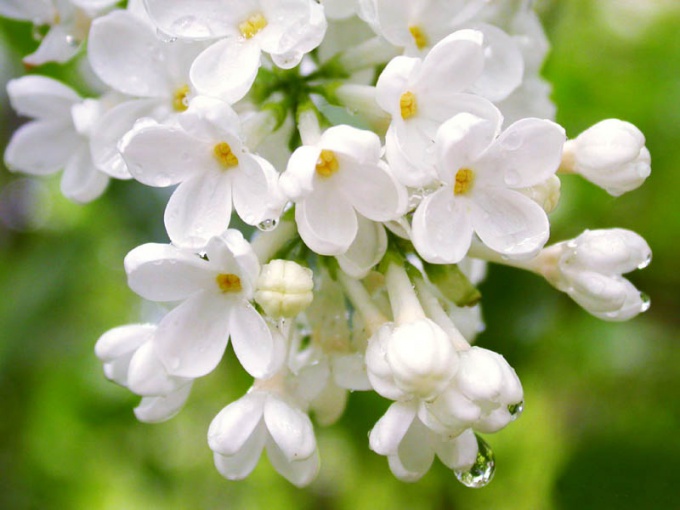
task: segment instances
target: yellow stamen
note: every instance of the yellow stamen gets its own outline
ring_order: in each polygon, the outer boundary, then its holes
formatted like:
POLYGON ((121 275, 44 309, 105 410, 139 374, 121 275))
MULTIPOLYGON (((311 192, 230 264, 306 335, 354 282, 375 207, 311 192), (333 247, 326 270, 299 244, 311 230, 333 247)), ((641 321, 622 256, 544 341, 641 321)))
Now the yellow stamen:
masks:
POLYGON ((225 274, 218 274, 216 278, 217 285, 223 293, 227 293, 240 292, 242 289, 241 281, 239 277, 234 274, 227 273, 225 274))
POLYGON ((415 95, 411 92, 406 92, 400 96, 400 105, 401 115, 404 120, 406 120, 416 115, 417 113, 417 103, 415 95))
POLYGON ((268 23, 265 17, 260 13, 256 13, 251 15, 247 20, 239 24, 238 28, 241 34, 244 38, 249 39, 253 37, 266 27, 268 23))
POLYGON ((222 166, 226 169, 228 169, 239 165, 239 161, 237 157, 233 152, 229 144, 225 142, 221 142, 214 146, 213 152, 215 157, 222 166))
POLYGON ((338 171, 339 167, 339 164, 335 155, 333 151, 323 149, 321 152, 316 164, 315 168, 317 173, 323 177, 329 177, 338 171))
POLYGON ((172 103, 175 111, 180 112, 187 110, 188 106, 187 101, 187 97, 190 91, 189 85, 185 85, 175 90, 172 103))
POLYGON ((472 187, 474 182, 475 176, 473 171, 467 168, 461 168, 456 174, 455 178, 454 191, 454 195, 459 195, 468 193, 472 187))
POLYGON ((421 50, 428 46, 428 41, 427 37, 420 26, 414 25, 409 26, 409 31, 413 38, 417 48, 421 50))

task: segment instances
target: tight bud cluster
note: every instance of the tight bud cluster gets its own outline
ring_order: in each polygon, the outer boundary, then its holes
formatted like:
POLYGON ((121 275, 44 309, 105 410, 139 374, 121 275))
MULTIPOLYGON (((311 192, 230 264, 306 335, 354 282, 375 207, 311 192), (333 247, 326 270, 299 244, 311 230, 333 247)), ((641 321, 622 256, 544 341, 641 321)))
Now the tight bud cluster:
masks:
POLYGON ((483 327, 477 288, 487 261, 537 272, 597 318, 624 321, 647 309, 650 301, 621 275, 648 264, 652 254, 642 237, 623 229, 586 231, 575 239, 548 246, 551 213, 560 201, 560 174, 578 174, 615 196, 637 188, 650 173, 650 158, 643 135, 631 124, 610 118, 571 139, 555 121, 549 86, 538 73, 549 46, 529 0, 289 0, 285 2, 210 0, 195 2, 85 0, 0 2, 0 14, 50 29, 37 50, 24 61, 31 66, 83 57, 103 89, 94 97, 83 98, 67 85, 35 73, 9 82, 8 93, 13 109, 29 119, 13 136, 4 156, 9 169, 42 176, 63 170, 62 191, 69 199, 86 204, 103 194, 110 179, 125 179, 153 187, 174 187, 163 216, 170 244, 148 243, 130 250, 124 262, 130 288, 144 299, 165 304, 168 313, 154 323, 121 326, 104 333, 95 346, 107 377, 143 398, 134 413, 143 422, 170 420, 188 399, 193 381, 216 370, 230 341, 237 360, 254 381, 248 393, 216 414, 207 437, 218 471, 228 479, 243 479, 254 469, 264 449, 273 467, 296 486, 310 484, 321 466, 313 424, 330 425, 342 416, 350 391, 373 391, 393 403, 370 432, 369 445, 399 479, 412 482, 424 476, 437 456, 465 486, 480 487, 491 481, 496 463, 489 445, 477 434, 492 434, 517 419, 525 406, 520 378, 502 355, 472 344, 483 327))

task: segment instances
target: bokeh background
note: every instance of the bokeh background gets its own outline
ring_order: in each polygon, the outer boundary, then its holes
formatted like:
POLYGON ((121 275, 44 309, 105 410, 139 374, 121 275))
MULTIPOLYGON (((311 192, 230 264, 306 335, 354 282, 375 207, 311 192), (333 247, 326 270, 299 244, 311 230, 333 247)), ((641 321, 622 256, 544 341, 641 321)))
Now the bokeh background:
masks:
MULTIPOLYGON (((197 383, 186 409, 172 421, 154 426, 137 423, 131 411, 138 399, 105 380, 92 348, 100 334, 111 327, 138 320, 141 303, 127 287, 121 261, 131 248, 148 241, 166 242, 161 217, 165 197, 131 183, 114 182, 103 198, 83 208, 60 197, 57 179, 33 180, 0 169, 0 509, 338 509, 533 509, 538 510, 680 508, 680 352, 677 333, 680 322, 679 264, 680 204, 680 5, 678 0, 556 0, 537 3, 553 48, 543 73, 553 82, 559 121, 572 137, 600 119, 615 117, 633 122, 645 132, 653 160, 653 175, 641 189, 617 199, 575 177, 564 177, 562 201, 553 218, 553 240, 571 238, 587 228, 624 227, 642 233, 654 250, 654 261, 646 270, 631 275, 631 280, 653 298, 650 311, 628 323, 606 323, 593 318, 535 276, 494 266, 482 288, 486 329, 477 344, 503 353, 520 375, 525 389, 526 409, 521 419, 500 433, 487 438, 497 457, 496 479, 485 489, 471 490, 460 485, 449 470, 437 463, 418 484, 404 484, 393 479, 385 459, 367 450, 367 433, 388 405, 373 395, 353 393, 347 413, 337 425, 316 431, 323 463, 319 479, 304 491, 291 486, 263 459, 248 480, 227 482, 214 470, 205 431, 216 412, 246 391, 250 382, 234 361, 232 352, 216 372, 197 383)), ((33 45, 30 26, 0 21, 2 81, 23 73, 19 58, 33 45)), ((17 122, 2 96, 0 144, 3 148, 17 122)), ((74 67, 47 66, 44 72, 68 77, 74 67)))

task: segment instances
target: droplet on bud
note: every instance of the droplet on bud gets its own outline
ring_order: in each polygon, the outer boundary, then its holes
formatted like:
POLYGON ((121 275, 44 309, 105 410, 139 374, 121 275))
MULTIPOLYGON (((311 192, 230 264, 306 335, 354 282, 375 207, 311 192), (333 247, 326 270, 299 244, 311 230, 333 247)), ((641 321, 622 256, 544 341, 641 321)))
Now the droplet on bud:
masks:
POLYGON ((650 309, 651 304, 651 300, 649 296, 648 295, 644 293, 640 293, 640 297, 642 302, 640 308, 640 312, 643 313, 650 309))
POLYGON ((513 420, 515 420, 520 417, 523 412, 524 408, 524 403, 525 402, 521 401, 519 403, 508 405, 507 409, 513 418, 513 420))
POLYGON ((643 269, 647 267, 651 262, 652 260, 652 256, 651 251, 647 256, 637 267, 637 269, 643 269))
POLYGON ((265 232, 274 230, 278 225, 279 221, 278 219, 274 218, 272 219, 268 219, 264 220, 257 225, 258 230, 265 231, 265 232))
POLYGON ((478 453, 474 464, 466 471, 454 470, 456 478, 465 486, 471 488, 480 488, 486 486, 492 479, 495 472, 495 462, 493 452, 486 442, 476 435, 478 446, 478 453))

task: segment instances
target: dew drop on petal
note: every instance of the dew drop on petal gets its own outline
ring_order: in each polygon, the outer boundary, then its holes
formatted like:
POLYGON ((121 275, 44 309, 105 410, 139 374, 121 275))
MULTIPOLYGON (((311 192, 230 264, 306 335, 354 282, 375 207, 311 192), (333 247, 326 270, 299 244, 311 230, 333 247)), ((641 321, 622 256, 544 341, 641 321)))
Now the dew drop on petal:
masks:
POLYGON ((495 462, 493 452, 487 443, 478 436, 476 436, 478 445, 478 451, 476 460, 470 469, 464 471, 460 470, 454 470, 456 478, 465 486, 471 488, 480 488, 486 486, 492 479, 495 472, 495 462))
POLYGON ((651 304, 651 300, 649 296, 648 295, 644 293, 640 293, 641 302, 640 311, 642 313, 646 312, 650 308, 651 304))
POLYGON ((74 48, 79 46, 81 42, 79 39, 74 36, 68 33, 65 37, 66 44, 69 46, 74 48))
POLYGON ((170 35, 163 31, 159 28, 157 28, 156 33, 158 38, 162 41, 167 43, 171 43, 177 41, 177 37, 170 35))
POLYGON ((32 39, 38 42, 43 40, 46 34, 45 26, 42 24, 41 20, 37 19, 39 20, 34 20, 33 25, 31 32, 32 39))
POLYGON ((278 225, 279 221, 280 220, 273 218, 275 219, 266 219, 259 223, 257 226, 258 229, 265 232, 274 230, 278 225))

